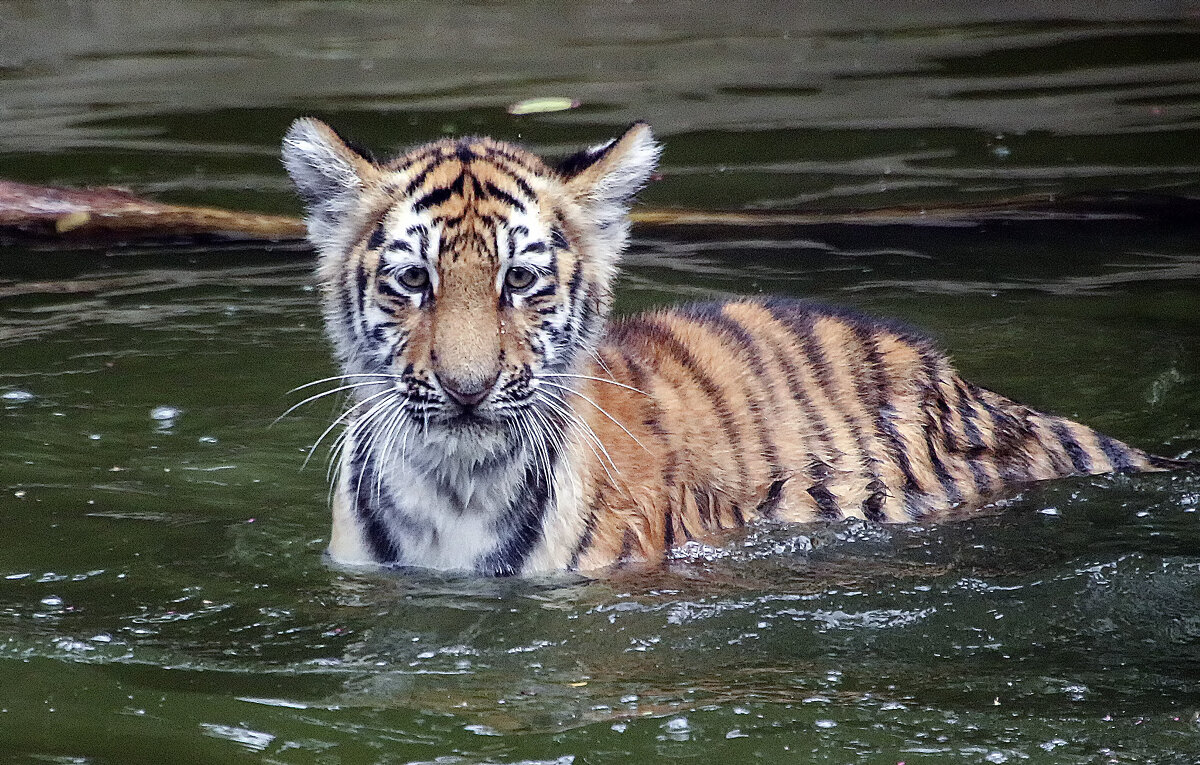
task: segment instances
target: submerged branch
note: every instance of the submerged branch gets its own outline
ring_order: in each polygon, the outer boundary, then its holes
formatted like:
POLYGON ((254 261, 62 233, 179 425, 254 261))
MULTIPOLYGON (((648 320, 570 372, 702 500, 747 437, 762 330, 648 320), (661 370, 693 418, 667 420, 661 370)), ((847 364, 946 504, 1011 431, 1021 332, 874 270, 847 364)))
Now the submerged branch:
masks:
MULTIPOLYGON (((306 228, 299 218, 206 207, 157 203, 116 188, 82 189, 33 185, 0 180, 0 235, 69 244, 94 241, 187 242, 207 239, 302 242, 306 228)), ((757 210, 727 211, 640 208, 632 212, 632 220, 641 227, 721 226, 733 227, 841 225, 970 225, 992 220, 1035 220, 1193 222, 1200 219, 1200 199, 1139 193, 1111 193, 1067 196, 1042 195, 996 202, 842 211, 757 210)))
POLYGON ((0 233, 29 238, 70 241, 194 240, 206 238, 262 240, 298 240, 304 236, 305 228, 300 219, 206 207, 164 204, 142 198, 124 190, 112 188, 81 189, 39 186, 0 180, 0 233))

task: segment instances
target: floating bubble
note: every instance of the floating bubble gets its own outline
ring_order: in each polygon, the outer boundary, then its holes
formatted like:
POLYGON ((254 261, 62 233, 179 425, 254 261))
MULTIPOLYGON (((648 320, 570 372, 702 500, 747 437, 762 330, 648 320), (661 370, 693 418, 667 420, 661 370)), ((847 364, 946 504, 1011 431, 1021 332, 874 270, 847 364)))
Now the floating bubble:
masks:
POLYGON ((174 424, 185 411, 175 406, 169 406, 165 404, 156 407, 150 410, 150 418, 158 423, 158 427, 168 428, 174 424))

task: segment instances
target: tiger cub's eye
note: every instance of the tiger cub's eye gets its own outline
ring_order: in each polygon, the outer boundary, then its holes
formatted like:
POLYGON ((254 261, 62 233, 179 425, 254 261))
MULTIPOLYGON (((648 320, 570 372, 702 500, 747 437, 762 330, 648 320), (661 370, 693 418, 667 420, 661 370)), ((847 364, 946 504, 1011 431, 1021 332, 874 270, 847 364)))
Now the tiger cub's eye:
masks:
POLYGON ((428 286, 429 280, 429 276, 426 269, 418 266, 411 266, 401 271, 397 278, 401 285, 410 290, 415 291, 419 291, 423 290, 428 286))
POLYGON ((512 290, 518 291, 526 289, 532 285, 535 279, 533 271, 524 267, 516 266, 509 269, 506 274, 505 279, 506 286, 512 290))

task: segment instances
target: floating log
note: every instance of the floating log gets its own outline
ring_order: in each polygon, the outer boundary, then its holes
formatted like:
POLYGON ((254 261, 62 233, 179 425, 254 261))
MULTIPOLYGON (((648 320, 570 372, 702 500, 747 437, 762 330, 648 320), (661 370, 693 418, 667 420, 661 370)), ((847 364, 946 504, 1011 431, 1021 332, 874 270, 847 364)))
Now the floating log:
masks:
POLYGON ((207 238, 287 241, 301 239, 306 231, 303 223, 297 218, 195 206, 165 204, 141 198, 126 190, 113 188, 81 189, 32 185, 0 180, 0 232, 21 237, 79 242, 94 239, 107 241, 190 240, 207 238))
MULTIPOLYGON (((0 180, 0 234, 21 238, 70 243, 97 242, 190 242, 202 240, 302 242, 306 229, 300 218, 198 206, 165 204, 142 198, 126 190, 106 187, 84 189, 32 185, 0 180)), ((634 223, 644 227, 748 226, 785 227, 825 225, 971 225, 994 220, 1120 221, 1194 224, 1200 221, 1200 199, 1153 194, 1120 192, 1066 196, 1042 195, 997 202, 842 211, 766 210, 728 211, 638 208, 631 213, 634 223)))

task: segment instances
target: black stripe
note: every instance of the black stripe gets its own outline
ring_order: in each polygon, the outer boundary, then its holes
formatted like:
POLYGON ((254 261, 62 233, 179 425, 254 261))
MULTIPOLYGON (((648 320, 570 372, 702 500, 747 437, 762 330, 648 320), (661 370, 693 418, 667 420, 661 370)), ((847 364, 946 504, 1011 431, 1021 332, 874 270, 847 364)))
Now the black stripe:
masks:
MULTIPOLYGON (((902 490, 902 503, 910 518, 916 519, 924 514, 924 507, 920 499, 923 492, 914 475, 908 451, 895 424, 895 415, 899 413, 891 404, 891 382, 886 373, 876 334, 869 328, 854 326, 854 333, 862 346, 866 356, 866 378, 857 385, 859 398, 875 411, 875 432, 887 447, 886 451, 898 466, 904 479, 902 490)), ((872 505, 876 502, 876 491, 872 492, 864 502, 863 512, 865 516, 868 503, 872 505)), ((882 483, 878 470, 873 468, 870 484, 877 481, 882 483)))
POLYGON ((1126 445, 1102 433, 1096 432, 1096 436, 1101 449, 1117 472, 1135 471, 1139 469, 1134 457, 1134 452, 1126 445))
POLYGON ((598 327, 598 323, 602 321, 601 303, 599 293, 600 287, 594 282, 588 282, 580 303, 580 309, 576 319, 578 326, 575 334, 582 342, 594 336, 598 327))
POLYGON ((632 529, 626 527, 623 532, 622 541, 622 545, 616 563, 618 568, 628 563, 631 559, 634 544, 636 537, 632 529))
POLYGON ((980 462, 981 456, 988 450, 982 438, 982 434, 975 420, 975 413, 970 392, 961 378, 955 377, 953 387, 958 398, 957 407, 967 441, 966 459, 976 486, 981 496, 988 494, 992 489, 990 479, 980 462))
POLYGON ((429 230, 425 225, 417 224, 410 227, 405 233, 411 236, 415 233, 418 237, 419 254, 422 260, 428 262, 430 253, 429 252, 430 241, 429 230))
MULTIPOLYGON (((806 420, 813 432, 800 434, 807 444, 809 456, 812 460, 809 471, 810 477, 814 485, 821 484, 828 476, 830 469, 821 461, 834 451, 833 442, 826 422, 808 396, 800 379, 800 374, 792 360, 772 338, 768 337, 763 340, 770 348, 777 362, 783 370, 785 380, 792 398, 802 408, 806 420), (818 451, 811 442, 814 433, 822 448, 818 451)), ((878 520, 885 520, 880 511, 878 520)), ((834 509, 840 517, 835 501, 834 509)))
POLYGON ((570 245, 564 230, 558 226, 554 226, 551 230, 551 242, 554 247, 560 250, 570 250, 570 245))
MULTIPOLYGON (((940 358, 923 351, 925 366, 933 384, 932 394, 937 413, 937 431, 946 454, 952 459, 958 459, 961 452, 960 445, 952 424, 952 409, 947 394, 947 379, 953 380, 955 374, 940 358)), ((976 471, 971 468, 972 480, 971 491, 978 495, 983 491, 975 475, 976 471)), ((955 479, 954 483, 960 502, 964 498, 955 479)))
POLYGON ((1091 461, 1083 448, 1074 437, 1065 423, 1059 421, 1053 423, 1052 428, 1054 434, 1061 444, 1069 457, 1076 472, 1086 474, 1091 472, 1091 461))
POLYGON ((531 186, 517 173, 506 170, 507 174, 525 197, 531 202, 536 201, 537 195, 531 186))
MULTIPOLYGON (((654 396, 642 396, 640 402, 645 408, 643 423, 661 442, 665 455, 662 476, 664 485, 670 487, 675 485, 678 468, 678 454, 671 445, 668 433, 662 424, 662 410, 654 396)), ((622 360, 628 370, 632 387, 647 393, 649 379, 640 362, 626 350, 622 350, 622 360)), ((603 351, 599 351, 601 357, 603 361, 603 351)))
POLYGON ((373 463, 366 451, 365 443, 371 439, 366 438, 361 442, 356 440, 351 461, 352 474, 347 479, 347 490, 354 476, 359 476, 352 499, 357 517, 362 524, 365 540, 373 559, 382 564, 395 564, 401 562, 401 550, 389 533, 381 520, 381 516, 400 517, 399 513, 388 513, 391 508, 390 492, 381 492, 375 497, 377 504, 371 504, 371 491, 365 499, 360 490, 364 482, 369 488, 376 485, 376 476, 373 463))
POLYGON ((431 159, 429 163, 417 173, 405 188, 403 192, 402 196, 407 197, 411 196, 424 182, 430 173, 444 162, 446 158, 438 156, 431 159))
POLYGON ((535 203, 537 199, 536 193, 523 176, 527 174, 534 175, 541 175, 522 162, 516 161, 513 157, 500 153, 494 153, 488 157, 492 165, 497 171, 506 175, 530 203, 535 203))
POLYGON ((528 162, 525 157, 518 154, 500 145, 494 144, 488 147, 488 158, 494 162, 497 157, 510 162, 529 174, 540 175, 538 168, 528 162))
MULTIPOLYGON (((998 395, 968 383, 975 401, 990 419, 991 429, 995 445, 989 454, 1000 473, 1002 480, 1008 483, 1016 483, 1029 480, 1031 476, 1028 443, 1039 444, 1037 436, 1029 417, 1034 415, 1026 410, 1024 419, 1020 419, 1009 412, 1003 403, 999 404, 993 402, 990 397, 998 395)), ((1047 449, 1047 453, 1059 472, 1064 474, 1071 472, 1062 462, 1062 457, 1047 449)))
POLYGON ((368 240, 367 245, 368 248, 374 250, 382 247, 386 239, 386 235, 383 224, 379 223, 373 230, 368 240))
POLYGON ((365 310, 367 295, 367 284, 369 277, 363 261, 365 257, 361 252, 355 263, 355 302, 359 324, 359 334, 364 339, 369 337, 369 328, 365 310))
POLYGON ((883 506, 888 494, 887 488, 882 480, 876 480, 868 483, 867 488, 870 492, 869 496, 864 500, 862 508, 866 519, 875 522, 882 523, 888 520, 883 506))
POLYGON ((514 493, 514 500, 495 526, 499 533, 507 533, 495 550, 483 557, 477 567, 481 572, 496 576, 506 576, 518 574, 534 548, 542 539, 544 532, 543 524, 546 513, 555 496, 552 475, 558 461, 558 444, 549 443, 545 446, 550 475, 544 474, 539 460, 529 460, 519 487, 514 493))
POLYGON ((582 259, 575 257, 572 267, 572 273, 568 283, 568 299, 567 304, 568 310, 573 313, 574 307, 577 302, 579 289, 582 283, 583 276, 582 259))
POLYGON ((487 181, 484 185, 487 192, 493 197, 498 199, 524 213, 527 207, 522 202, 512 195, 496 186, 493 182, 487 181))
MULTIPOLYGON (((357 324, 353 321, 355 300, 350 274, 343 271, 342 278, 337 279, 335 285, 337 301, 340 307, 337 316, 348 323, 348 328, 354 335, 357 324)), ((343 268, 348 269, 350 264, 344 264, 343 268)))
POLYGON ((759 517, 770 519, 777 510, 782 496, 782 492, 787 479, 782 478, 773 481, 769 487, 765 497, 755 510, 755 514, 759 517))
MULTIPOLYGON (((761 389, 769 396, 771 412, 777 416, 781 408, 769 375, 761 359, 761 352, 756 341, 741 323, 724 312, 723 307, 716 303, 711 311, 702 305, 694 305, 681 308, 680 314, 701 324, 716 328, 718 337, 726 335, 734 341, 731 350, 735 353, 746 351, 742 355, 751 371, 759 381, 761 389)), ((771 435, 771 427, 767 421, 763 402, 755 395, 753 400, 747 403, 758 433, 763 456, 768 465, 768 473, 772 481, 781 474, 779 454, 771 435)), ((745 390, 749 399, 751 391, 745 390)), ((725 344, 728 349, 731 344, 725 344)))
MULTIPOLYGON (((855 381, 856 395, 877 411, 876 426, 893 444, 893 452, 905 478, 903 504, 911 517, 916 518, 923 514, 924 508, 917 503, 912 489, 917 488, 901 441, 892 424, 885 415, 886 400, 879 390, 884 384, 877 350, 873 344, 866 343, 863 336, 871 337, 872 329, 836 316, 828 316, 829 320, 838 321, 860 340, 867 358, 867 372, 878 381, 872 386, 868 380, 855 381)), ((821 317, 808 310, 798 310, 795 305, 767 303, 767 307, 778 321, 791 328, 807 358, 818 385, 830 401, 838 408, 832 372, 829 361, 816 333, 816 320, 821 317)), ((845 422, 858 448, 860 464, 866 474, 868 486, 878 483, 886 485, 879 473, 879 459, 871 455, 867 447, 867 439, 855 419, 847 415, 845 422)), ((873 493, 865 501, 861 510, 865 517, 868 511, 878 517, 873 493)))
POLYGON ((723 399, 719 386, 701 370, 695 358, 676 336, 672 330, 652 317, 644 317, 639 320, 628 322, 622 326, 624 332, 643 333, 652 347, 656 345, 672 357, 697 384, 708 399, 720 423, 736 464, 736 472, 741 478, 737 494, 744 497, 748 492, 748 471, 743 455, 744 448, 734 416, 723 399))
MULTIPOLYGON (((564 324, 563 331, 574 341, 568 344, 568 348, 573 350, 578 340, 584 337, 582 317, 577 311, 582 304, 579 297, 579 292, 583 282, 583 273, 582 262, 581 258, 575 258, 572 267, 572 273, 568 283, 568 290, 564 306, 567 312, 567 318, 564 324)), ((574 353, 566 353, 567 360, 573 358, 574 353)))
MULTIPOLYGON (((961 503, 964 499, 961 489, 936 451, 935 434, 941 434, 941 442, 948 447, 944 415, 948 409, 941 395, 939 384, 939 377, 936 358, 923 350, 918 350, 922 360, 922 371, 925 376, 921 406, 925 414, 925 421, 922 426, 927 449, 933 469, 951 506, 961 503)), ((947 454, 952 452, 947 447, 947 454)))
POLYGON ((840 518, 842 514, 836 499, 829 489, 820 483, 809 487, 806 491, 815 501, 817 505, 820 517, 831 520, 835 520, 840 518))
POLYGON ((386 280, 382 280, 377 283, 377 288, 379 292, 387 296, 396 300, 407 302, 410 296, 396 289, 386 280))
POLYGON ((697 513, 701 521, 702 527, 707 528, 713 523, 713 502, 711 494, 698 488, 693 488, 693 497, 696 503, 697 513))
POLYGON ((674 546, 674 522, 672 514, 669 509, 664 511, 663 519, 664 525, 664 534, 663 538, 664 544, 664 554, 668 555, 674 546))
POLYGON ((463 174, 460 173, 450 185, 434 189, 413 203, 413 212, 419 212, 435 205, 439 205, 452 197, 456 194, 462 194, 463 174))
POLYGON ((585 528, 570 558, 568 565, 568 570, 577 570, 580 558, 593 545, 596 522, 596 515, 599 499, 597 494, 592 500, 585 522, 585 528))
POLYGON ((1060 473, 1067 474, 1073 471, 1071 466, 1064 461, 1061 455, 1046 448, 1040 439, 1037 424, 1045 424, 1047 418, 1024 406, 985 389, 979 389, 979 401, 992 418, 996 442, 996 460, 1000 466, 1002 478, 1011 483, 1028 481, 1035 478, 1033 458, 1035 448, 1045 451, 1060 473))
POLYGON ((732 503, 731 508, 731 512, 734 522, 736 528, 740 528, 745 526, 745 519, 742 511, 740 507, 737 503, 732 503))
POLYGON ((508 230, 506 239, 507 249, 505 256, 510 259, 516 257, 516 241, 517 237, 523 234, 528 236, 529 232, 527 227, 519 225, 508 230))

